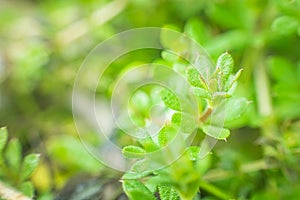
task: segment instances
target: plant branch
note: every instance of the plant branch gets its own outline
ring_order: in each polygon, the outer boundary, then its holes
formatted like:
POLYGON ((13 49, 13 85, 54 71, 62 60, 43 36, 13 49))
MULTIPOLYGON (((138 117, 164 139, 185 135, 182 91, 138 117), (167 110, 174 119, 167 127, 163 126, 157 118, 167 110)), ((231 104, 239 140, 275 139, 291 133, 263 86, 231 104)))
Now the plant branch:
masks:
POLYGON ((21 193, 7 186, 0 181, 0 197, 5 199, 8 200, 32 200, 28 197, 27 197, 21 193))
POLYGON ((200 184, 200 188, 201 188, 206 191, 210 193, 211 194, 212 194, 220 199, 228 200, 229 199, 233 199, 230 196, 223 191, 213 185, 208 183, 204 181, 201 181, 200 184))

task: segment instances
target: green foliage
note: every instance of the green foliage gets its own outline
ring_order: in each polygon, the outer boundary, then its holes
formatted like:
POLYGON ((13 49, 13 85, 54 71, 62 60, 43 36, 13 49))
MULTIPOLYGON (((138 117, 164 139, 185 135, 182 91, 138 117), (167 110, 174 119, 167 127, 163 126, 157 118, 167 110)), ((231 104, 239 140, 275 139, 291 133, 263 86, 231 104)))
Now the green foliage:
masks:
POLYGON ((208 125, 204 125, 202 128, 203 132, 212 137, 217 139, 222 140, 220 139, 226 140, 226 138, 228 138, 230 134, 230 131, 229 130, 225 128, 219 127, 208 125))
POLYGON ((95 158, 91 156, 89 152, 86 151, 85 147, 81 144, 80 140, 73 138, 75 137, 67 136, 60 136, 53 138, 49 138, 47 142, 48 151, 51 157, 51 158, 56 160, 57 164, 64 166, 68 169, 68 173, 73 173, 79 169, 82 171, 87 172, 94 173, 98 172, 101 167, 99 163, 95 158), (78 158, 84 158, 84 162, 83 163, 81 159, 78 158))
POLYGON ((224 53, 218 58, 217 63, 217 68, 219 72, 219 74, 221 81, 221 85, 224 87, 227 83, 228 79, 232 72, 234 66, 234 62, 233 59, 230 54, 226 53, 224 53))
POLYGON ((32 184, 28 179, 29 179, 36 168, 39 162, 39 154, 29 154, 23 159, 22 151, 20 142, 16 139, 12 139, 9 141, 7 141, 8 135, 6 128, 2 127, 0 130, 0 148, 1 146, 0 157, 1 162, 0 165, 0 174, 1 180, 5 181, 5 183, 10 185, 15 188, 20 190, 25 195, 31 198, 34 196, 34 188, 32 184))
POLYGON ((20 187, 20 191, 25 195, 29 197, 33 197, 34 195, 34 188, 31 182, 27 181, 25 182, 23 182, 20 187))
POLYGON ((171 92, 167 89, 165 89, 161 91, 161 95, 162 99, 167 107, 171 108, 171 109, 179 111, 181 110, 179 101, 178 100, 176 96, 171 92))
POLYGON ((4 148, 7 141, 8 135, 7 131, 5 127, 1 127, 3 128, 0 128, 0 149, 1 153, 3 149, 4 148))
POLYGON ((155 198, 147 187, 146 187, 140 182, 136 180, 125 180, 123 183, 123 188, 126 193, 129 197, 130 199, 135 200, 139 200, 141 197, 146 200, 155 200, 155 198))
POLYGON ((200 77, 201 76, 197 70, 193 68, 188 68, 190 69, 187 69, 186 73, 187 79, 192 86, 199 87, 199 88, 203 87, 200 77))
POLYGON ((21 180, 25 180, 26 179, 30 176, 37 166, 39 161, 39 155, 37 154, 29 154, 31 155, 27 155, 24 159, 21 170, 21 180))
POLYGON ((291 34, 296 33, 300 22, 296 19, 292 17, 286 16, 282 16, 277 18, 276 18, 272 24, 272 30, 277 33, 284 35, 288 35, 291 34))
MULTIPOLYGON (((28 179, 21 181, 21 170, 24 166, 24 152, 41 152, 47 159, 34 175, 37 199, 52 199, 55 194, 72 175, 83 172, 97 173, 104 168, 87 151, 78 139, 71 109, 70 100, 75 74, 88 52, 101 42, 115 34, 133 27, 164 27, 179 31, 183 31, 203 47, 217 64, 211 71, 205 72, 207 63, 188 63, 180 56, 186 56, 188 47, 183 40, 169 36, 167 31, 162 34, 161 43, 165 49, 160 52, 148 51, 133 52, 111 63, 111 67, 103 74, 103 84, 96 89, 95 94, 107 100, 119 75, 129 67, 150 62, 162 64, 172 69, 184 77, 191 86, 189 91, 194 95, 200 116, 194 117, 182 112, 185 107, 175 93, 158 88, 137 90, 129 101, 123 104, 129 104, 130 116, 135 125, 147 129, 150 124, 161 128, 158 135, 136 140, 118 134, 112 138, 121 147, 132 145, 143 148, 145 157, 136 158, 131 172, 125 173, 122 179, 136 179, 152 193, 159 195, 161 185, 170 186, 181 198, 196 194, 195 199, 299 199, 299 163, 300 141, 299 133, 300 101, 300 50, 300 0, 269 0, 265 1, 241 0, 214 0, 208 1, 190 0, 148 1, 144 0, 122 1, 95 0, 55 1, 4 1, 0 7, 0 49, 0 123, 9 127, 15 135, 9 141, 5 129, 0 128, 1 180, 30 196, 34 193, 28 179), (165 148, 165 152, 182 152, 187 145, 177 141, 190 141, 192 146, 186 147, 186 153, 178 161, 159 171, 148 171, 149 161, 147 155, 165 148), (220 139, 207 159, 199 160, 200 144, 206 137, 220 139), (175 135, 183 132, 182 137, 176 139, 175 135), (164 116, 156 122, 154 116, 164 116), (231 55, 237 67, 233 68, 231 55), (168 144, 176 145, 172 149, 168 144), (173 53, 178 50, 179 56, 173 53), (222 67, 218 67, 218 60, 222 67)), ((84 130, 84 139, 88 145, 99 145, 95 136, 97 131, 89 120, 91 116, 83 115, 80 124, 84 130)), ((89 78, 83 85, 83 91, 95 91, 89 78)), ((163 159, 172 158, 171 154, 161 154, 163 159)), ((96 65, 102 64, 102 60, 97 60, 96 65)), ((120 102, 124 97, 120 93, 120 102)), ((97 73, 91 69, 90 74, 97 73)))
POLYGON ((179 198, 179 197, 176 191, 172 186, 166 185, 162 185, 158 187, 159 195, 161 200, 178 200, 179 198))
MULTIPOLYGON (((209 165, 199 158, 200 154, 200 146, 202 139, 193 143, 199 146, 184 147, 185 141, 177 138, 185 138, 180 134, 185 134, 203 137, 202 133, 218 140, 226 140, 230 135, 229 129, 223 127, 225 121, 232 121, 245 113, 248 103, 245 98, 232 98, 232 94, 227 93, 237 81, 240 75, 241 70, 234 75, 232 74, 234 65, 233 60, 230 54, 224 53, 219 58, 213 73, 211 75, 207 74, 205 76, 199 72, 194 68, 187 68, 184 74, 185 78, 190 84, 192 94, 196 97, 197 101, 202 104, 200 108, 201 115, 198 122, 194 126, 195 119, 187 113, 182 112, 179 102, 180 98, 170 91, 166 89, 161 89, 161 100, 167 108, 176 111, 172 116, 169 123, 165 123, 158 133, 156 146, 155 150, 167 149, 167 151, 161 151, 159 159, 154 158, 140 159, 145 157, 153 151, 147 150, 144 140, 138 139, 137 141, 142 144, 142 148, 137 146, 125 146, 122 151, 124 156, 127 158, 139 159, 129 172, 125 173, 123 177, 123 186, 127 195, 132 199, 138 198, 135 196, 144 194, 146 198, 150 198, 150 194, 154 195, 158 191, 161 199, 193 199, 197 192, 200 186, 202 174, 206 171, 209 165), (166 168, 162 170, 155 170, 150 174, 154 173, 154 177, 149 176, 149 170, 147 167, 147 162, 158 162, 163 163, 174 155, 179 154, 181 150, 183 155, 166 168), (145 184, 137 180, 147 177, 145 184), (134 181, 136 182, 128 182, 128 180, 134 181)), ((173 62, 172 66, 175 68, 177 62, 182 62, 178 59, 173 59, 171 54, 164 53, 161 57, 169 62, 173 62)), ((169 38, 163 42, 175 43, 169 38)), ((154 142, 149 136, 150 141, 154 142)), ((146 114, 139 116, 148 116, 146 114)), ((143 111, 147 112, 147 108, 143 111)))
POLYGON ((122 152, 125 157, 130 158, 143 158, 145 153, 146 153, 144 149, 140 147, 131 145, 132 146, 127 146, 122 149, 122 152))
MULTIPOLYGON (((241 117, 247 110, 249 103, 249 101, 245 98, 232 98, 230 99, 225 101, 216 109, 214 113, 213 118, 216 121, 224 121, 224 123, 232 121, 237 119, 241 117)), ((214 121, 211 121, 212 124, 214 124, 214 121)))
POLYGON ((16 139, 12 139, 7 146, 5 153, 5 157, 6 157, 8 165, 12 167, 15 171, 19 171, 20 169, 21 159, 22 157, 21 146, 20 142, 16 139))

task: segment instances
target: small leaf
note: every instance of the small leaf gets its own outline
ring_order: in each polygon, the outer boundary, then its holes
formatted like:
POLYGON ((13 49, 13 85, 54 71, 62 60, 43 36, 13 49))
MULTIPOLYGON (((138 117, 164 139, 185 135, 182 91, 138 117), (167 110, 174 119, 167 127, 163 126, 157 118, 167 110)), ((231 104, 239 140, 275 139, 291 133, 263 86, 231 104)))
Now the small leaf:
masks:
POLYGON ((213 98, 218 98, 225 99, 231 97, 231 95, 229 93, 225 92, 216 92, 213 94, 213 98))
POLYGON ((196 146, 190 146, 187 150, 190 160, 191 160, 195 161, 199 159, 199 157, 200 147, 196 146))
POLYGON ((223 85, 225 85, 229 77, 232 72, 234 66, 234 62, 232 57, 231 56, 231 55, 226 52, 227 53, 223 53, 218 59, 217 64, 217 68, 221 77, 221 79, 223 83, 223 85))
POLYGON ((150 171, 146 171, 138 172, 128 171, 130 172, 126 172, 122 177, 123 180, 138 179, 145 177, 153 173, 150 171))
POLYGON ((177 62, 180 58, 179 56, 174 53, 170 51, 162 51, 161 56, 163 59, 172 63, 177 62))
POLYGON ((203 85, 200 79, 200 75, 198 71, 194 68, 189 68, 186 72, 187 79, 189 83, 193 86, 198 87, 203 87, 203 85))
POLYGON ((180 126, 181 122, 181 113, 177 112, 173 114, 171 120, 172 124, 179 126, 180 126))
POLYGON ((21 145, 18 139, 12 139, 8 144, 5 153, 5 157, 7 161, 9 167, 10 167, 15 170, 13 171, 19 172, 21 163, 22 154, 21 145))
POLYGON ((21 172, 21 180, 25 180, 26 179, 31 175, 38 165, 39 161, 40 154, 39 156, 39 154, 30 154, 26 156, 23 162, 21 172))
POLYGON ((188 115, 190 114, 183 113, 182 116, 181 130, 183 133, 192 134, 198 127, 198 119, 194 116, 188 115))
POLYGON ((20 187, 20 191, 25 195, 31 198, 34 196, 34 188, 31 182, 27 181, 28 182, 23 182, 20 187))
POLYGON ((175 189, 170 185, 162 185, 158 187, 159 195, 161 200, 179 200, 179 197, 175 189))
POLYGON ((208 135, 214 138, 221 140, 226 140, 230 135, 230 131, 227 129, 220 127, 209 125, 203 125, 202 128, 203 132, 208 135))
POLYGON ((249 104, 249 101, 245 98, 231 98, 223 103, 218 107, 216 109, 214 113, 213 114, 212 120, 215 120, 210 123, 216 124, 218 124, 214 122, 224 121, 222 122, 229 122, 239 118, 245 113, 249 104))
POLYGON ((123 183, 123 188, 126 194, 128 195, 129 199, 134 200, 141 200, 139 199, 148 200, 154 200, 156 199, 154 196, 146 186, 140 182, 136 180, 125 180, 123 183))
POLYGON ((193 87, 192 90, 194 95, 200 98, 207 99, 211 99, 211 95, 207 90, 200 88, 193 87))
POLYGON ((147 137, 139 140, 140 143, 147 152, 152 152, 158 150, 159 147, 158 146, 153 140, 151 137, 147 137))
POLYGON ((172 140, 175 136, 177 132, 176 128, 172 126, 165 126, 159 131, 158 138, 158 142, 160 146, 164 146, 168 144, 168 142, 172 140))
POLYGON ((193 133, 198 126, 198 119, 188 114, 184 113, 174 113, 172 116, 172 120, 171 118, 172 124, 178 126, 175 128, 180 127, 182 132, 184 133, 188 133, 189 134, 193 133))
POLYGON ((160 146, 164 146, 167 145, 168 141, 167 133, 166 129, 168 128, 164 127, 159 131, 158 138, 158 142, 160 146))
POLYGON ((142 172, 146 172, 149 165, 149 160, 147 159, 141 159, 143 160, 139 160, 136 162, 134 164, 131 168, 131 170, 134 172, 132 173, 136 172, 140 172, 138 173, 142 172))
POLYGON ((2 127, 1 129, 0 127, 0 153, 1 153, 7 141, 8 135, 6 127, 2 127))
POLYGON ((225 86, 225 90, 226 92, 231 89, 234 84, 235 83, 236 83, 241 75, 241 74, 243 70, 244 69, 239 69, 239 70, 234 76, 230 77, 229 78, 228 84, 225 86))
POLYGON ((161 97, 165 105, 170 108, 174 110, 180 111, 181 110, 180 105, 180 104, 177 98, 173 93, 166 89, 163 89, 161 92, 161 97))
POLYGON ((219 85, 218 81, 215 79, 211 79, 209 82, 209 90, 213 93, 218 91, 219 85))
POLYGON ((271 28, 272 28, 273 31, 278 33, 282 35, 288 35, 296 32, 299 24, 297 20, 298 19, 296 19, 292 17, 286 16, 282 16, 277 18, 276 18, 272 24, 271 28))
POLYGON ((122 150, 123 155, 127 158, 143 158, 145 155, 146 151, 142 148, 137 146, 129 145, 130 146, 125 146, 122 150))

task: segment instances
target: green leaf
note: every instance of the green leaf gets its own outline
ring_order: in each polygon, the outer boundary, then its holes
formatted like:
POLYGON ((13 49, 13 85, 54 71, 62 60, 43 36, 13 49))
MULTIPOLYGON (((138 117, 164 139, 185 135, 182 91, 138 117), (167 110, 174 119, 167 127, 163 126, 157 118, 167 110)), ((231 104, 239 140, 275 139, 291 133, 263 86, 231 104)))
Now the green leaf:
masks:
POLYGON ((24 180, 30 177, 30 176, 36 168, 38 166, 39 160, 40 155, 38 154, 30 154, 26 156, 22 164, 21 175, 21 180, 24 180))
POLYGON ((203 85, 200 79, 200 73, 194 68, 189 68, 188 70, 187 68, 186 74, 188 82, 193 86, 198 87, 203 87, 203 85))
POLYGON ((138 179, 145 177, 152 174, 152 171, 145 171, 139 172, 141 171, 137 172, 129 171, 130 172, 126 172, 122 177, 123 180, 138 179))
POLYGON ((210 93, 214 93, 218 91, 219 85, 218 80, 214 79, 210 79, 209 82, 208 86, 209 84, 209 90, 212 92, 210 93))
POLYGON ((142 159, 140 160, 139 160, 136 162, 134 164, 131 168, 132 171, 135 172, 146 172, 149 165, 149 160, 147 159, 142 159))
POLYGON ((213 105, 216 106, 214 105, 219 105, 222 101, 232 96, 228 93, 226 92, 216 92, 214 93, 213 94, 213 99, 212 97, 213 101, 213 105))
POLYGON ((249 103, 249 101, 245 98, 231 98, 223 103, 217 108, 216 109, 211 119, 215 121, 210 122, 213 124, 218 124, 218 122, 230 122, 239 118, 245 113, 248 107, 249 103))
POLYGON ((168 142, 172 140, 175 136, 177 132, 176 128, 172 126, 165 126, 159 131, 158 136, 158 142, 160 146, 164 146, 168 144, 168 142))
POLYGON ((146 112, 150 105, 150 100, 148 96, 145 92, 139 90, 139 91, 136 92, 132 95, 131 100, 133 104, 134 107, 138 110, 144 112, 146 112))
POLYGON ((181 118, 183 118, 181 116, 182 114, 178 112, 177 112, 173 114, 171 120, 172 124, 179 126, 180 126, 181 122, 181 118))
POLYGON ((161 53, 161 57, 165 60, 172 63, 176 62, 180 60, 180 56, 179 56, 174 53, 170 51, 162 51, 161 53))
POLYGON ((170 108, 174 110, 180 111, 181 110, 179 101, 178 100, 176 96, 171 92, 167 89, 163 89, 160 94, 161 94, 161 97, 165 105, 170 108))
POLYGON ((75 137, 64 135, 60 135, 62 136, 57 136, 49 138, 47 141, 47 149, 52 159, 56 159, 55 160, 59 165, 68 166, 72 166, 72 169, 79 169, 86 172, 94 173, 98 172, 102 165, 99 162, 99 161, 92 156, 91 155, 82 144, 79 139, 76 139, 75 137), (82 160, 77 158, 84 158, 84 162, 82 162, 82 160))
POLYGON ((1 129, 0 127, 0 154, 1 154, 4 147, 7 141, 8 135, 6 127, 2 127, 1 129))
POLYGON ((8 144, 5 153, 5 157, 7 161, 9 167, 10 167, 15 170, 14 171, 18 172, 20 169, 21 162, 22 156, 21 144, 20 144, 19 140, 15 139, 12 139, 8 144))
POLYGON ((224 53, 220 56, 219 57, 217 61, 217 69, 219 70, 219 74, 223 83, 223 85, 226 85, 226 83, 229 77, 232 72, 234 66, 234 62, 232 57, 231 56, 231 55, 226 52, 227 53, 224 53))
POLYGON ((160 197, 161 200, 179 200, 179 197, 175 189, 170 185, 162 185, 158 187, 158 189, 160 197))
POLYGON ((20 191, 25 195, 31 198, 34 196, 34 188, 31 182, 27 181, 25 182, 23 182, 20 187, 20 191))
POLYGON ((199 159, 200 148, 199 150, 193 146, 192 147, 191 146, 192 150, 192 151, 195 156, 198 156, 194 158, 198 159, 197 160, 196 166, 197 170, 197 173, 198 171, 200 175, 202 175, 210 169, 211 169, 212 161, 212 156, 210 154, 206 156, 203 158, 199 159))
POLYGON ((271 28, 272 28, 273 31, 278 33, 282 35, 287 35, 291 34, 296 33, 299 25, 299 22, 295 18, 288 16, 282 16, 277 18, 276 18, 272 24, 271 28))
POLYGON ((281 57, 275 56, 268 60, 268 68, 270 73, 272 77, 273 78, 278 81, 281 81, 286 84, 290 84, 297 85, 298 83, 296 71, 296 67, 294 66, 292 62, 291 63, 288 59, 281 57))
POLYGON ((164 146, 167 145, 168 141, 169 141, 167 135, 167 131, 166 129, 168 128, 164 127, 159 131, 158 138, 158 142, 160 146, 164 146))
POLYGON ((242 73, 243 69, 239 69, 239 70, 234 76, 230 76, 229 79, 228 83, 227 84, 224 89, 226 92, 233 88, 233 85, 237 82, 240 77, 242 73))
POLYGON ((211 125, 204 125, 201 127, 204 133, 214 138, 221 140, 225 140, 230 136, 230 132, 229 130, 224 128, 211 125))
POLYGON ((122 150, 123 155, 128 158, 143 158, 145 155, 146 151, 142 148, 137 146, 129 145, 130 146, 125 146, 122 150))
POLYGON ((199 97, 200 98, 207 99, 211 99, 211 95, 207 90, 200 88, 193 87, 192 90, 195 96, 199 97))
POLYGON ((191 146, 187 149, 188 155, 190 159, 191 160, 195 161, 199 159, 199 157, 200 147, 196 146, 191 146))
POLYGON ((151 152, 155 151, 159 149, 158 145, 155 143, 151 137, 147 137, 139 140, 140 143, 147 152, 151 152))
MULTIPOLYGON (((181 132, 190 134, 193 133, 198 126, 198 122, 196 118, 188 114, 184 113, 179 113, 177 112, 173 114, 172 117, 171 122, 172 120, 172 124, 177 126, 176 128, 180 127, 181 128, 181 132)), ((172 137, 174 136, 173 134, 172 137)))
POLYGON ((128 196, 130 200, 141 200, 139 199, 148 200, 156 200, 156 198, 154 196, 146 186, 140 182, 136 180, 125 180, 123 183, 123 188, 125 192, 128 196))

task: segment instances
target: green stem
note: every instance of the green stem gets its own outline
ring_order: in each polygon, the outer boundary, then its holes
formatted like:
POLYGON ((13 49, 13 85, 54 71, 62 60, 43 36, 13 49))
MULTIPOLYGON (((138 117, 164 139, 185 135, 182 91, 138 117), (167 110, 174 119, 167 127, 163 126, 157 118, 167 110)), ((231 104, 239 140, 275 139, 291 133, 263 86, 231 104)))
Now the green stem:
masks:
POLYGON ((227 200, 229 199, 233 199, 230 196, 223 191, 213 185, 203 181, 201 181, 200 184, 200 188, 201 188, 206 191, 215 196, 215 197, 219 197, 217 198, 227 200))
POLYGON ((256 95, 258 108, 259 114, 263 117, 267 117, 271 115, 273 111, 272 106, 270 92, 269 86, 269 82, 264 64, 261 62, 259 62, 256 66, 255 64, 254 75, 255 85, 256 91, 256 95))

